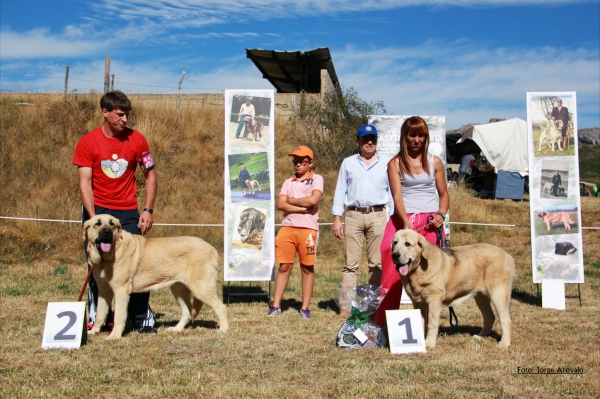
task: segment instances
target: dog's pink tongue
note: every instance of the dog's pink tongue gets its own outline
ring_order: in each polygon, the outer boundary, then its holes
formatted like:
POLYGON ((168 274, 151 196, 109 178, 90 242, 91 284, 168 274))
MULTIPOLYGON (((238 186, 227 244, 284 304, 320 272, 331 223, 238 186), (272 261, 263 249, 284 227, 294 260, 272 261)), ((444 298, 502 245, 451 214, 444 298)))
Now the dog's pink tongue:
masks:
POLYGON ((101 248, 102 252, 110 252, 112 245, 111 243, 100 243, 101 248))
POLYGON ((407 275, 409 271, 409 267, 408 265, 404 265, 399 268, 399 271, 400 275, 405 276, 407 275))

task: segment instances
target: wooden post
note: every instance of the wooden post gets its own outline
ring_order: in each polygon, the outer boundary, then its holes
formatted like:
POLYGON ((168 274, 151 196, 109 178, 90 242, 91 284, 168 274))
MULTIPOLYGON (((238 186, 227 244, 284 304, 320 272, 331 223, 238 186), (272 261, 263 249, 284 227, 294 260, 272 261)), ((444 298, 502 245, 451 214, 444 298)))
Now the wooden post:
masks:
POLYGON ((114 91, 114 78, 115 74, 111 74, 111 87, 110 91, 114 91))
POLYGON ((104 83, 104 93, 105 93, 109 92, 110 84, 110 57, 106 56, 108 57, 105 57, 105 64, 104 83))
POLYGON ((179 97, 182 84, 183 81, 185 76, 185 71, 183 71, 181 78, 179 82, 177 95, 176 98, 176 106, 177 110, 178 118, 180 118, 180 97, 179 97))
POLYGON ((65 78, 64 89, 64 96, 63 101, 66 101, 67 97, 68 89, 68 82, 69 70, 69 66, 66 66, 65 78))

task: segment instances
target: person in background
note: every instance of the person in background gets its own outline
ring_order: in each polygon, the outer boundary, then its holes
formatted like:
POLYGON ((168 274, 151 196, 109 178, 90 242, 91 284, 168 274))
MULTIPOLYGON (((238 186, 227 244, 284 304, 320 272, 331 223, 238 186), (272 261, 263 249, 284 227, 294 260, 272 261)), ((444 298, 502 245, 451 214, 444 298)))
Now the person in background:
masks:
POLYGON ((475 156, 477 155, 477 151, 475 149, 471 149, 467 154, 463 156, 459 169, 459 180, 463 181, 469 178, 473 173, 473 168, 476 168, 475 163, 475 156))
POLYGON ((556 197, 558 194, 558 189, 562 184, 562 180, 559 172, 557 171, 555 175, 553 175, 552 180, 553 187, 552 188, 552 194, 556 197))
POLYGON ((381 253, 383 269, 380 294, 385 296, 377 311, 375 321, 377 325, 385 325, 385 310, 395 310, 399 308, 402 291, 402 284, 397 270, 391 258, 391 245, 395 232, 401 229, 413 229, 423 236, 429 241, 440 246, 437 229, 442 228, 443 235, 443 223, 449 207, 450 201, 446 183, 444 167, 440 158, 428 153, 430 139, 428 126, 424 120, 416 115, 407 119, 401 126, 400 151, 390 162, 388 166, 388 174, 395 210, 387 224, 381 244, 381 253))
POLYGON ((243 166, 239 173, 239 178, 243 189, 244 195, 246 195, 248 187, 246 181, 251 179, 251 177, 245 166, 243 166))
POLYGON ((551 117, 553 121, 559 120, 563 121, 562 122, 561 134, 563 142, 563 149, 567 151, 569 142, 568 141, 567 132, 568 126, 570 122, 570 115, 567 107, 562 107, 563 100, 559 98, 557 101, 557 106, 552 108, 551 117))
MULTIPOLYGON (((381 258, 380 247, 387 219, 385 210, 386 204, 391 210, 392 200, 388 179, 387 170, 390 158, 377 152, 377 142, 378 134, 374 125, 363 125, 358 128, 356 141, 360 152, 344 159, 340 167, 332 208, 333 220, 333 235, 340 239, 344 238, 345 264, 341 279, 342 284, 347 287, 355 287, 357 283, 357 275, 364 241, 366 241, 369 276, 368 283, 379 287, 381 279, 381 258), (347 206, 344 229, 341 218, 344 213, 344 206, 347 206)), ((348 311, 340 309, 340 317, 347 319, 350 315, 348 311)))
MULTIPOLYGON (((240 110, 238 117, 238 126, 235 138, 240 138, 241 131, 244 126, 244 117, 249 116, 254 120, 255 114, 255 109, 251 102, 253 97, 247 97, 244 104, 241 105, 240 110)), ((247 133, 244 129, 244 134, 242 138, 246 138, 247 133)))
MULTIPOLYGON (((109 214, 120 220, 123 229, 132 234, 143 235, 151 229, 153 222, 153 206, 157 190, 157 178, 147 139, 139 132, 127 127, 128 116, 132 108, 130 101, 125 94, 119 91, 105 93, 100 102, 104 121, 101 126, 83 136, 76 146, 72 163, 78 166, 79 185, 83 206, 83 222, 99 214, 109 214), (140 214, 138 210, 137 185, 135 175, 138 163, 145 179, 144 211, 140 214)), ((132 293, 128 305, 128 318, 132 321, 134 329, 142 333, 156 333, 154 315, 149 305, 150 293, 132 293)), ((88 329, 93 328, 98 298, 98 288, 92 274, 89 283, 88 297, 89 315, 88 329)), ((112 311, 108 317, 107 325, 110 329, 112 311)))

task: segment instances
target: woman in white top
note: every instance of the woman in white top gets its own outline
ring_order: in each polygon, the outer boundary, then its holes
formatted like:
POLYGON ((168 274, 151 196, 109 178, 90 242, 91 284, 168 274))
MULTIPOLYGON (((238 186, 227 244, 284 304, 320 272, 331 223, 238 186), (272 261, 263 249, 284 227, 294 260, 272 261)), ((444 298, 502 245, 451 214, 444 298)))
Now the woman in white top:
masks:
POLYGON ((395 232, 400 229, 412 229, 417 231, 429 241, 436 244, 437 236, 437 229, 443 226, 444 219, 449 207, 449 196, 446 183, 444 166, 440 158, 427 153, 430 139, 428 126, 424 120, 416 115, 407 119, 401 127, 400 152, 388 163, 388 176, 394 201, 395 211, 387 224, 381 246, 382 264, 381 294, 387 295, 379 306, 376 316, 376 324, 385 325, 385 310, 398 309, 402 290, 402 284, 391 257, 391 245, 395 232))

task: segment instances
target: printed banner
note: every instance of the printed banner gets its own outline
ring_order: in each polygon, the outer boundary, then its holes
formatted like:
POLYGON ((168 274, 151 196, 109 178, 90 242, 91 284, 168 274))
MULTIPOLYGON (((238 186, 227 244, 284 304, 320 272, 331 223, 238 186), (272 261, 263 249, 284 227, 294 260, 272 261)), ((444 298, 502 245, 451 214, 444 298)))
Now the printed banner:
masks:
POLYGON ((566 283, 584 283, 581 219, 576 102, 576 92, 528 92, 526 96, 530 179, 529 185, 532 253, 532 269, 533 283, 540 283, 544 279, 564 279, 566 283))
MULTIPOLYGON (((370 115, 368 118, 369 124, 373 124, 377 128, 378 136, 377 152, 393 157, 399 152, 400 146, 401 125, 411 116, 375 115, 370 115)), ((438 156, 446 166, 446 139, 445 116, 420 116, 428 125, 430 136, 429 153, 438 156)), ((444 222, 447 243, 449 246, 450 240, 449 212, 444 222)))
POLYGON ((224 281, 268 281, 273 279, 274 257, 274 201, 275 197, 274 192, 274 90, 224 90, 225 118, 224 225, 224 281))

